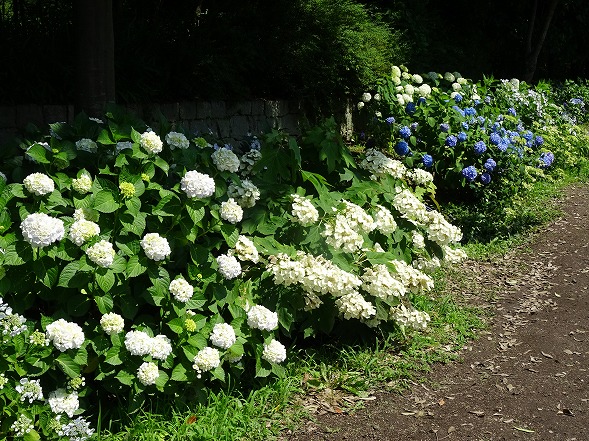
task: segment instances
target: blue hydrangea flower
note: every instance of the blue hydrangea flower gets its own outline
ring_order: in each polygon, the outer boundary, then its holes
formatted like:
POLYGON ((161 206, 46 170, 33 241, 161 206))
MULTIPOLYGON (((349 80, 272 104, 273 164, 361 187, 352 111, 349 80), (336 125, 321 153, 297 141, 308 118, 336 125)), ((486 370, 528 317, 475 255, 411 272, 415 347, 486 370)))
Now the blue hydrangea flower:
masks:
POLYGON ((406 156, 409 152, 409 147, 407 142, 403 141, 399 141, 395 146, 395 152, 401 156, 406 156))
POLYGON ((583 100, 579 98, 572 98, 570 101, 570 103, 575 105, 579 105, 583 104, 583 100))
POLYGON ((485 172, 481 174, 480 178, 481 182, 485 185, 489 184, 491 180, 491 175, 488 173, 485 172))
POLYGON ((521 136, 528 141, 532 140, 533 136, 533 133, 531 131, 527 131, 521 136))
POLYGON ((407 114, 412 115, 414 114, 416 110, 416 106, 415 103, 411 102, 408 102, 406 106, 405 111, 407 114))
POLYGON ((474 102, 475 106, 477 106, 481 104, 481 101, 477 99, 475 99, 474 102))
POLYGON ((484 116, 479 116, 478 118, 478 122, 482 125, 484 124, 486 120, 484 116))
POLYGON ((422 157, 422 161, 423 165, 427 168, 430 168, 433 164, 433 158, 432 156, 428 154, 424 154, 422 157))
POLYGON ((413 122, 410 126, 410 129, 413 131, 417 130, 417 129, 419 125, 417 122, 413 122))
POLYGON ((491 127, 491 131, 496 132, 500 130, 501 126, 498 122, 495 122, 491 127))
POLYGON ((542 136, 537 135, 535 139, 535 144, 536 146, 540 146, 544 144, 544 141, 542 137, 542 136))
POLYGON ((467 140, 467 134, 464 132, 459 132, 457 136, 458 141, 463 142, 467 140))
POLYGON ((460 102, 464 99, 463 98, 461 94, 457 93, 456 93, 454 97, 455 102, 459 103, 460 102))
POLYGON ((447 123, 441 123, 439 127, 439 128, 442 132, 447 133, 450 129, 450 125, 447 123))
POLYGON ((425 104, 426 102, 426 98, 424 97, 419 97, 417 101, 417 105, 425 104))
POLYGON ((485 95, 485 102, 486 104, 490 104, 492 99, 491 96, 487 95, 486 97, 485 95))
POLYGON ((402 138, 407 139, 411 136, 411 131, 409 127, 405 126, 404 126, 399 129, 399 133, 402 138))
POLYGON ((487 148, 484 142, 482 141, 477 141, 474 146, 474 150, 476 154, 480 155, 484 153, 485 152, 487 148))
POLYGON ((497 165, 495 160, 491 158, 488 158, 484 164, 483 167, 489 172, 493 172, 497 165))
POLYGON ((465 115, 470 116, 475 116, 477 114, 476 109, 475 109, 472 107, 468 107, 464 109, 465 115))
POLYGON ((390 116, 385 119, 385 120, 387 123, 387 124, 391 125, 395 122, 395 118, 392 116, 390 116))
POLYGON ((554 161, 555 157, 553 153, 551 152, 545 152, 540 155, 539 159, 540 163, 539 167, 542 168, 547 168, 551 166, 554 161))
POLYGON ((497 133, 491 133, 490 138, 490 143, 493 145, 499 145, 501 141, 501 138, 499 134, 497 133))
POLYGON ((461 124, 464 130, 469 130, 469 124, 466 122, 462 122, 462 124, 461 124))
POLYGON ((457 143, 457 137, 453 135, 449 135, 446 139, 445 142, 446 146, 453 147, 455 147, 457 143))
POLYGON ((465 111, 460 108, 459 106, 455 105, 451 107, 464 117, 465 115, 465 111))
POLYGON ((512 107, 510 107, 507 111, 507 112, 509 115, 516 116, 516 110, 512 107))
POLYGON ((497 118, 497 121, 500 122, 504 121, 504 115, 500 114, 499 114, 497 118))
POLYGON ((471 165, 472 166, 465 167, 461 172, 462 176, 468 181, 466 182, 473 182, 476 178, 478 175, 477 171, 475 167, 471 165))

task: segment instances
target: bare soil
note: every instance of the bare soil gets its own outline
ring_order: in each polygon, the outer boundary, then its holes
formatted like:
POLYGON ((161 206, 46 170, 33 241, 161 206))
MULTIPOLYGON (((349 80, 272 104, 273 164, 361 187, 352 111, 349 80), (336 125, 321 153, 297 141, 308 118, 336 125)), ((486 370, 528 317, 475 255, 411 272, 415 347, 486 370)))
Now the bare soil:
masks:
POLYGON ((457 292, 457 296, 478 303, 484 302, 494 310, 488 329, 461 352, 459 362, 434 366, 423 383, 418 383, 401 394, 389 392, 373 392, 374 399, 366 402, 365 407, 353 413, 337 413, 321 411, 295 433, 285 436, 290 441, 347 440, 396 440, 418 441, 458 440, 489 441, 510 440, 549 441, 556 440, 589 441, 589 251, 587 226, 589 217, 589 186, 576 186, 568 189, 557 204, 563 212, 562 217, 537 233, 531 243, 514 250, 496 261, 482 262, 466 261, 460 269, 470 280, 472 290, 457 292), (482 294, 493 290, 498 294, 491 300, 482 294))

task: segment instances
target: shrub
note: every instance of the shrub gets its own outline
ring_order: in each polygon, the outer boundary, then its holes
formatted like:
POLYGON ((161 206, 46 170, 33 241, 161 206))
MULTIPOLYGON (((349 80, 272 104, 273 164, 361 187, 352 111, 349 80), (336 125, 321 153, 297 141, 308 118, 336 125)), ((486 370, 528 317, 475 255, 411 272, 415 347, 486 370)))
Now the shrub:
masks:
POLYGON ((11 159, 6 179, 0 179, 0 285, 3 358, 0 363, 1 432, 50 439, 77 431, 83 440, 93 432, 82 413, 120 402, 131 412, 139 409, 147 396, 160 393, 178 400, 203 399, 214 384, 244 377, 281 375, 286 354, 285 337, 330 332, 336 320, 349 321, 349 326, 424 328, 429 317, 412 306, 413 294, 431 289, 433 281, 425 272, 440 265, 441 260, 457 261, 465 255, 452 247, 461 238, 461 231, 423 203, 422 198, 433 195, 430 173, 407 169, 372 151, 358 164, 347 150, 332 119, 306 133, 301 143, 278 130, 244 143, 239 150, 190 137, 179 127, 173 133, 165 120, 157 133, 129 115, 112 111, 102 121, 79 114, 74 124, 50 124, 50 134, 22 144, 22 154, 11 159))

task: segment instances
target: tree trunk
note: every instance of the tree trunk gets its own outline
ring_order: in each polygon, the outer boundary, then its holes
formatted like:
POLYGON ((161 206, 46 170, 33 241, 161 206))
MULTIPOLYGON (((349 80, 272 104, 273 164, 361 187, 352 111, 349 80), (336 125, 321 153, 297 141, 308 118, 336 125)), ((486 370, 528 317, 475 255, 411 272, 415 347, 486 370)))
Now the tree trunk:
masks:
POLYGON ((536 71, 538 59, 540 53, 543 45, 554 13, 559 0, 550 0, 546 1, 540 0, 534 0, 534 3, 531 16, 526 43, 526 50, 524 64, 524 74, 522 79, 529 83, 533 80, 536 71), (538 17, 538 5, 539 1, 548 8, 542 28, 534 44, 534 33, 536 21, 538 17))
POLYGON ((112 7, 112 0, 74 0, 77 46, 76 96, 75 109, 76 113, 83 111, 90 116, 99 117, 103 116, 107 104, 115 102, 114 42, 112 7))

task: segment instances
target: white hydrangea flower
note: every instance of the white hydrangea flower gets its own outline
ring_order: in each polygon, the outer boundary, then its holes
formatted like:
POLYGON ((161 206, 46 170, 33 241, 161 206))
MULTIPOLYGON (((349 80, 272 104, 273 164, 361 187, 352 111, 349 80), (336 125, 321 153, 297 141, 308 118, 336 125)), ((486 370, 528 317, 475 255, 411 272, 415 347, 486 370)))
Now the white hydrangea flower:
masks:
POLYGON ((33 421, 30 418, 23 414, 21 414, 12 424, 10 427, 10 431, 14 432, 16 437, 23 437, 34 429, 33 421))
POLYGON ((421 169, 415 169, 410 171, 406 174, 407 178, 412 181, 416 185, 425 186, 432 182, 433 182, 433 175, 429 172, 425 170, 421 169))
POLYGON ((77 192, 81 194, 85 194, 91 191, 92 186, 93 182, 91 175, 87 172, 83 172, 80 176, 80 178, 74 179, 72 181, 72 188, 77 192))
POLYGON ((395 95, 398 102, 401 106, 404 106, 406 103, 402 93, 401 95, 400 93, 395 95))
POLYGON ((211 156, 213 162, 219 171, 228 171, 232 173, 236 173, 239 169, 240 165, 240 161, 236 154, 227 148, 219 148, 213 152, 211 156))
POLYGON ((303 226, 307 227, 312 225, 317 222, 319 217, 319 213, 311 201, 301 196, 296 194, 292 194, 291 196, 293 200, 291 213, 297 222, 303 226))
POLYGON ((335 302, 336 306, 345 319, 369 319, 376 314, 376 310, 372 304, 364 299, 362 295, 356 292, 339 297, 335 302))
MULTIPOLYGON (((0 296, 0 331, 1 335, 8 335, 13 337, 27 330, 26 324, 25 326, 26 321, 25 317, 19 314, 14 314, 11 307, 4 303, 2 298, 0 296)), ((0 341, 2 340, 0 337, 0 341)))
POLYGON ((397 187, 396 189, 396 193, 393 200, 393 205, 401 214, 405 218, 418 225, 424 225, 429 223, 429 217, 425 206, 410 190, 397 187))
POLYGON ((416 231, 412 231, 412 240, 413 246, 417 249, 424 249, 425 247, 425 241, 424 236, 420 233, 416 231))
POLYGON ((230 184, 227 191, 228 196, 235 199, 239 205, 243 208, 250 208, 254 206, 256 202, 260 197, 260 192, 258 188, 248 179, 243 179, 240 186, 236 185, 233 183, 230 184))
POLYGON ((374 216, 374 220, 376 225, 376 229, 385 235, 392 234, 396 230, 397 226, 394 217, 390 211, 385 207, 377 204, 376 209, 374 216))
POLYGON ((186 193, 189 198, 206 198, 212 196, 215 191, 215 180, 208 175, 200 173, 197 171, 193 170, 187 172, 181 180, 181 189, 186 193))
POLYGON ((445 219, 443 215, 436 211, 432 211, 428 213, 430 222, 427 224, 426 229, 429 239, 437 243, 442 246, 452 243, 458 243, 462 238, 462 232, 460 228, 451 224, 445 219))
POLYGON ((112 312, 105 314, 101 317, 100 324, 103 329, 107 335, 114 335, 119 333, 124 330, 124 319, 118 314, 112 312))
POLYGON ((417 84, 419 84, 423 83, 423 79, 420 75, 416 74, 413 74, 412 77, 413 82, 417 84))
POLYGON ((230 324, 224 323, 217 323, 214 327, 209 338, 212 344, 222 349, 227 349, 233 345, 236 341, 236 336, 235 332, 233 328, 230 324))
POLYGON ((374 100, 376 101, 380 101, 381 99, 381 95, 378 93, 376 93, 373 97, 374 100))
POLYGON ((137 378, 142 384, 146 386, 150 385, 155 384, 159 375, 159 371, 158 367, 155 363, 151 362, 143 362, 137 371, 137 378))
POLYGON ((277 313, 272 311, 265 307, 261 305, 253 305, 247 312, 247 323, 249 327, 265 331, 269 331, 274 330, 278 328, 278 317, 277 313))
POLYGON ((406 166, 400 161, 388 157, 381 152, 375 149, 367 149, 365 153, 365 158, 360 162, 360 167, 372 173, 371 179, 376 180, 377 178, 389 175, 395 178, 400 179, 404 177, 407 171, 406 166))
POLYGON ((243 216, 243 208, 232 198, 230 198, 226 201, 221 203, 220 214, 221 218, 233 224, 236 224, 242 220, 243 216))
POLYGON ((178 278, 171 281, 169 287, 169 292, 173 295, 175 299, 183 303, 188 302, 192 298, 194 291, 193 286, 188 283, 184 278, 178 278))
POLYGON ((98 212, 95 210, 87 208, 77 208, 74 212, 73 217, 76 221, 79 220, 87 220, 95 222, 97 222, 99 218, 98 212))
POLYGON ((224 254, 226 255, 221 255, 216 258, 219 273, 226 279, 230 280, 238 277, 241 273, 241 265, 235 256, 224 254))
POLYGON ((90 260, 100 267, 108 268, 113 264, 116 253, 114 249, 112 244, 106 240, 101 240, 95 244, 90 247, 86 249, 86 254, 90 260))
POLYGON ((420 257, 412 262, 412 266, 417 269, 421 271, 426 273, 430 273, 434 271, 441 266, 441 262, 439 258, 435 257, 429 259, 422 257, 420 257))
POLYGON ((79 417, 71 421, 66 424, 62 424, 60 429, 55 432, 62 437, 67 437, 71 441, 85 441, 91 437, 94 433, 94 429, 90 429, 90 423, 81 417, 79 417))
POLYGON ((463 249, 459 248, 452 248, 447 245, 442 247, 444 252, 444 260, 452 264, 458 263, 468 258, 467 254, 463 249))
POLYGON ((456 82, 454 83, 453 83, 451 87, 452 87, 453 91, 458 92, 462 90, 462 87, 460 83, 456 82))
POLYGON ((412 96, 415 92, 415 88, 411 85, 410 84, 406 84, 404 87, 404 91, 408 96, 412 96))
POLYGON ((367 213, 359 206, 346 200, 342 201, 345 206, 342 211, 349 223, 353 228, 365 233, 369 233, 375 229, 376 225, 372 217, 367 213))
POLYGON ((242 360, 243 356, 243 354, 241 354, 237 355, 230 352, 225 355, 225 359, 230 363, 234 364, 239 362, 242 360))
POLYGON ((24 239, 28 242, 35 248, 47 246, 54 242, 60 241, 64 237, 65 233, 63 221, 51 217, 43 213, 31 213, 23 221, 20 226, 24 239))
POLYGON ((402 281, 399 280, 392 275, 384 264, 374 265, 374 268, 366 268, 362 278, 364 283, 362 287, 364 290, 375 297, 387 300, 390 296, 399 297, 403 297, 406 293, 406 288, 402 281))
POLYGON ((77 245, 80 246, 89 239, 100 234, 100 229, 99 225, 94 222, 83 219, 77 220, 70 226, 69 239, 77 245))
POLYGON ((141 134, 140 140, 140 144, 148 153, 153 154, 160 153, 163 149, 163 143, 160 138, 154 131, 148 131, 141 134))
POLYGON ((167 240, 159 235, 158 233, 147 233, 143 238, 140 243, 143 250, 148 258, 155 261, 159 261, 163 260, 171 255, 171 249, 167 240))
POLYGON ((48 194, 54 191, 55 187, 54 181, 48 176, 42 173, 32 173, 26 177, 23 181, 24 186, 29 192, 39 196, 48 194))
POLYGON ((325 237, 326 243, 336 249, 341 249, 346 252, 352 253, 362 248, 364 241, 363 236, 356 231, 353 224, 349 222, 345 215, 341 214, 337 214, 335 217, 325 224, 325 228, 321 234, 325 237))
POLYGON ((363 93, 361 98, 364 103, 365 103, 369 102, 372 98, 372 95, 370 93, 366 92, 364 93, 363 93))
POLYGON ((262 158, 262 154, 258 148, 253 148, 240 157, 240 165, 239 169, 241 174, 245 176, 251 174, 254 166, 262 158))
POLYGON ((165 139, 170 148, 170 150, 174 150, 176 148, 182 149, 184 150, 189 148, 189 141, 185 135, 181 133, 172 131, 167 134, 165 139))
POLYGON ((78 393, 75 391, 69 394, 67 392, 64 388, 58 388, 58 389, 50 393, 48 398, 48 402, 51 409, 53 413, 57 414, 64 413, 71 419, 79 407, 78 393))
POLYGON ((78 324, 61 319, 60 319, 47 325, 46 332, 47 337, 59 351, 63 352, 69 349, 77 349, 83 345, 85 338, 82 328, 78 324))
POLYGON ((125 336, 125 346, 128 351, 133 355, 137 355, 142 356, 149 354, 152 346, 152 339, 146 332, 133 330, 128 332, 125 336))
POLYGON ((459 96, 459 92, 455 91, 453 91, 450 95, 450 96, 453 100, 458 94, 459 96))
POLYGON ((392 65, 392 77, 395 78, 400 78, 401 76, 401 71, 399 67, 394 65, 393 67, 392 65))
POLYGON ((268 270, 273 274, 275 283, 281 285, 288 286, 299 283, 305 278, 305 267, 300 261, 291 260, 284 252, 277 255, 273 255, 269 257, 268 270))
POLYGON ((434 287, 434 283, 431 277, 415 268, 403 261, 399 260, 393 260, 391 263, 393 264, 399 277, 407 289, 413 292, 418 292, 429 291, 434 287))
POLYGON ((261 357, 271 363, 276 364, 282 363, 286 358, 286 349, 283 344, 274 339, 272 339, 269 344, 264 344, 264 349, 261 357))
POLYGON ((360 110, 363 108, 364 108, 365 104, 365 103, 361 101, 357 103, 357 109, 360 110))
POLYGON ((411 327, 417 329, 426 329, 429 321, 430 321, 430 316, 425 312, 419 311, 413 308, 408 308, 404 305, 400 305, 392 308, 390 312, 390 316, 401 326, 406 327, 411 327))
POLYGON ((431 87, 427 84, 423 83, 425 84, 421 84, 417 89, 418 92, 420 96, 426 98, 430 96, 432 92, 432 91, 431 87))
POLYGON ((254 244, 252 240, 240 234, 236 243, 234 251, 237 258, 243 261, 250 261, 256 264, 259 260, 259 255, 257 249, 254 244))
POLYGON ((171 344, 171 340, 166 336, 161 334, 151 339, 150 346, 149 354, 153 358, 160 360, 164 360, 171 354, 173 349, 171 344))
POLYGON ((220 364, 220 356, 219 352, 216 348, 206 347, 198 352, 193 361, 193 367, 199 375, 203 372, 209 371, 219 366, 220 364))
POLYGON ((444 79, 450 82, 454 82, 455 81, 455 77, 452 73, 448 72, 445 72, 443 78, 444 76, 444 79))
POLYGON ((75 143, 77 150, 86 151, 86 152, 95 153, 97 152, 97 144, 93 140, 86 138, 84 138, 79 140, 75 143))
POLYGON ((465 85, 469 82, 468 81, 466 78, 460 77, 456 79, 456 82, 461 85, 465 85))
POLYGON ((25 402, 23 401, 27 400, 31 403, 36 400, 43 400, 43 393, 42 388, 40 384, 40 380, 30 380, 27 378, 21 378, 18 385, 14 388, 20 395, 21 393, 20 401, 25 402))

